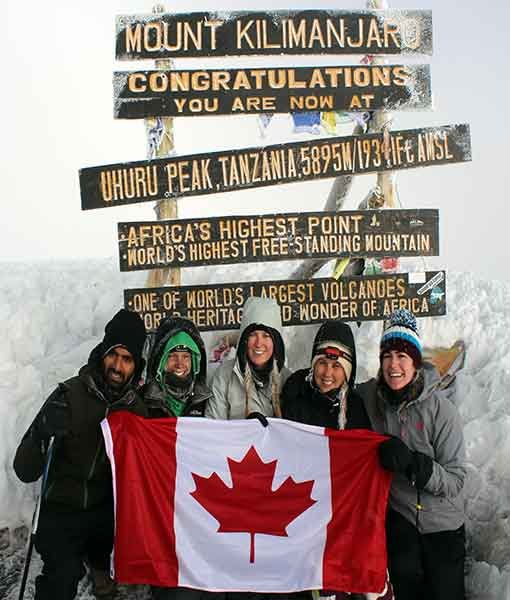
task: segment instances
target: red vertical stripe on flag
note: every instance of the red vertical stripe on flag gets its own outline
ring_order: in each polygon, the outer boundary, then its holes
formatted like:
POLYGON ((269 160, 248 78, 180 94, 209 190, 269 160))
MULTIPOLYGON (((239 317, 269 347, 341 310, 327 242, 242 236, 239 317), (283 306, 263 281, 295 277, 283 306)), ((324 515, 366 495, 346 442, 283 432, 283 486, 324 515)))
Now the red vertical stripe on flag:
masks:
POLYGON ((127 412, 121 411, 111 414, 108 418, 113 445, 113 453, 115 461, 116 512, 114 556, 115 579, 122 583, 157 583, 162 586, 174 587, 178 585, 178 565, 175 547, 174 510, 176 463, 176 419, 157 419, 147 420, 127 412))
POLYGON ((332 514, 332 518, 327 528, 327 536, 323 564, 323 588, 328 590, 363 593, 381 591, 385 586, 387 564, 386 549, 385 520, 391 475, 380 467, 376 448, 386 437, 373 432, 362 430, 341 431, 325 430, 329 438, 332 514))

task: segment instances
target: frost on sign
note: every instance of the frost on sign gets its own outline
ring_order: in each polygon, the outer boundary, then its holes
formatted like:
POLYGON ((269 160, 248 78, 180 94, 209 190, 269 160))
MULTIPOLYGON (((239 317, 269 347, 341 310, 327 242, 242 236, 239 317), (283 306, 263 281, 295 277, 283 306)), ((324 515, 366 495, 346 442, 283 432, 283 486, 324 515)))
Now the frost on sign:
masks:
POLYGON ((118 15, 116 22, 116 57, 122 60, 175 57, 263 55, 276 54, 294 55, 305 54, 415 54, 432 55, 432 21, 431 10, 350 11, 305 10, 301 11, 248 12, 206 12, 186 14, 144 15, 118 15))
POLYGON ((427 109, 432 107, 430 65, 411 65, 394 64, 373 66, 357 65, 345 65, 298 67, 277 67, 234 69, 114 72, 114 116, 118 118, 133 119, 151 116, 198 116, 207 115, 277 113, 344 110, 361 111, 381 109, 427 109))

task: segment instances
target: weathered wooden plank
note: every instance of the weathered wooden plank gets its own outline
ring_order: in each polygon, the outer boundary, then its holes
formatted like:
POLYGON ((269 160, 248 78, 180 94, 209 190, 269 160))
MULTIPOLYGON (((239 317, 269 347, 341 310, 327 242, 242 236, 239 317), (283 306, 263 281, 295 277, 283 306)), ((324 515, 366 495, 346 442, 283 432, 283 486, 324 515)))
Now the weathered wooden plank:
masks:
POLYGON ((366 321, 383 319, 395 309, 401 307, 409 308, 416 316, 437 316, 446 314, 446 278, 444 270, 432 272, 344 278, 339 280, 324 278, 290 281, 285 280, 254 282, 243 282, 192 286, 130 289, 124 291, 125 308, 140 313, 148 330, 155 329, 166 316, 179 315, 190 318, 201 331, 235 329, 239 327, 243 304, 248 296, 273 297, 280 303, 283 325, 298 325, 321 322, 327 319, 341 319, 345 321, 366 321))
POLYGON ((211 115, 304 112, 313 110, 330 111, 335 110, 418 109, 426 109, 431 107, 430 65, 345 65, 343 66, 279 67, 213 70, 149 71, 114 72, 114 117, 122 119, 133 119, 151 116, 200 116, 211 115))
POLYGON ((432 13, 428 10, 342 11, 326 10, 306 10, 302 11, 228 12, 201 12, 185 14, 144 15, 119 15, 116 19, 116 58, 121 60, 211 56, 326 54, 432 54, 432 13))
POLYGON ((118 223, 119 260, 121 272, 168 267, 182 267, 259 262, 311 258, 398 256, 439 256, 439 211, 435 209, 322 212, 215 217, 211 218, 118 223))
POLYGON ((279 184, 390 170, 396 170, 469 161, 471 157, 470 133, 468 124, 460 124, 390 132, 388 145, 381 133, 358 136, 335 137, 309 141, 221 151, 217 152, 85 168, 80 170, 80 182, 82 209, 86 210, 156 200, 164 198, 205 195, 228 191, 230 192, 279 184))

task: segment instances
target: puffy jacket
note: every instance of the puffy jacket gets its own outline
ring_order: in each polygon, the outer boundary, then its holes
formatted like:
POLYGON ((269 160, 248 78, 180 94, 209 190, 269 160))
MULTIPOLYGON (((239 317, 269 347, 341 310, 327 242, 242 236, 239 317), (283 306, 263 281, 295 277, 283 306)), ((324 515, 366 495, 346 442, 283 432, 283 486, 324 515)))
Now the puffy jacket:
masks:
MULTIPOLYGON (((281 399, 282 405, 282 416, 287 419, 307 424, 338 429, 339 425, 339 403, 315 387, 310 379, 310 369, 302 369, 292 374, 287 381, 282 391, 281 399)), ((360 428, 365 429, 371 429, 370 422, 361 398, 352 389, 355 380, 357 363, 354 338, 349 325, 340 321, 329 320, 323 323, 317 332, 313 342, 311 360, 315 356, 318 346, 325 342, 338 342, 350 350, 352 358, 352 370, 348 384, 347 403, 347 420, 345 428, 350 429, 360 428)))
POLYGON ((247 338, 247 334, 259 325, 270 331, 274 345, 274 355, 279 371, 278 394, 290 373, 284 365, 285 353, 282 335, 283 331, 279 306, 276 301, 266 298, 252 297, 246 300, 243 310, 238 347, 238 356, 234 359, 225 361, 216 371, 213 377, 212 384, 213 398, 206 407, 205 416, 217 419, 240 419, 245 418, 247 412, 259 412, 266 416, 274 416, 271 382, 263 384, 255 380, 250 389, 250 395, 247 402, 244 380, 244 366, 247 338))
MULTIPOLYGON (((148 411, 149 417, 154 418, 174 416, 168 407, 165 401, 164 393, 157 382, 152 381, 144 386, 143 393, 144 401, 148 411)), ((209 387, 199 381, 195 384, 194 388, 186 402, 183 412, 180 416, 193 416, 204 417, 206 407, 208 402, 212 397, 212 392, 209 387)))
MULTIPOLYGON (((205 413, 206 417, 218 419, 244 419, 246 415, 246 393, 243 376, 240 370, 238 359, 226 360, 216 371, 212 381, 213 399, 208 403, 205 413)), ((262 386, 255 382, 248 400, 248 412, 259 412, 264 415, 270 417, 274 416, 271 386, 269 382, 262 386)), ((288 368, 284 367, 280 372, 281 387, 290 375, 288 368)))
MULTIPOLYGON (((281 398, 283 418, 306 424, 337 429, 339 428, 339 403, 334 401, 311 384, 308 379, 309 369, 301 369, 292 374, 287 380, 282 391, 281 398)), ((346 429, 371 429, 371 424, 362 400, 357 393, 350 389, 347 396, 347 418, 346 429)))
MULTIPOLYGON (((421 452, 431 457, 434 461, 432 475, 420 494, 421 509, 418 516, 418 527, 421 533, 431 533, 457 529, 465 522, 463 490, 466 473, 466 457, 462 424, 457 410, 445 393, 438 389, 439 379, 434 366, 424 363, 424 389, 417 399, 401 407, 393 406, 386 402, 378 390, 377 381, 373 379, 359 386, 357 391, 363 399, 373 430, 401 438, 412 450, 421 452)), ((412 523, 416 523, 417 491, 404 475, 395 474, 390 491, 390 506, 401 514, 412 523)))
POLYGON ((142 393, 150 417, 164 417, 173 416, 166 402, 164 393, 155 378, 159 364, 167 342, 179 332, 186 332, 196 343, 200 351, 200 368, 193 388, 188 398, 181 416, 204 416, 206 405, 212 397, 212 392, 206 383, 207 363, 207 357, 204 343, 197 328, 192 321, 182 317, 169 317, 163 321, 156 332, 147 365, 147 382, 142 393))
MULTIPOLYGON (((63 385, 67 388, 66 398, 70 405, 71 419, 71 434, 56 442, 44 498, 45 502, 60 510, 86 509, 112 501, 111 469, 106 453, 100 423, 113 410, 126 410, 142 416, 147 416, 147 410, 137 390, 131 385, 127 386, 120 398, 113 400, 109 399, 106 391, 101 388, 101 344, 92 352, 87 365, 80 370, 79 375, 65 381, 63 385)), ((14 461, 14 470, 21 481, 30 482, 37 480, 43 472, 45 461, 45 455, 42 445, 35 432, 34 421, 24 436, 17 450, 14 461)))

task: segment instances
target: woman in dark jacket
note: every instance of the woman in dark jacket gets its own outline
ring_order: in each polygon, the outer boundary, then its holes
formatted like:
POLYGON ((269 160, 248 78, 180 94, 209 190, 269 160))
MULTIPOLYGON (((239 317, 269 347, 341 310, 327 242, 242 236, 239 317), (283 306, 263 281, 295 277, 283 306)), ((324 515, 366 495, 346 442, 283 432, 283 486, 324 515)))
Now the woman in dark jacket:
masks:
MULTIPOLYGON (((281 397, 283 418, 306 424, 341 430, 348 429, 371 429, 371 424, 362 400, 353 390, 356 373, 356 352, 353 334, 349 326, 341 321, 325 321, 319 329, 314 340, 310 368, 299 370, 291 375, 283 388, 281 397)), ((350 594, 346 592, 336 592, 336 600, 350 599, 393 600, 392 588, 388 580, 382 592, 363 594, 350 594)))
POLYGON ((341 321, 325 321, 317 332, 312 348, 311 367, 299 370, 290 376, 282 391, 282 416, 287 419, 307 424, 343 430, 361 428, 370 429, 370 422, 362 401, 353 390, 356 372, 356 353, 353 335, 349 326, 341 321))

